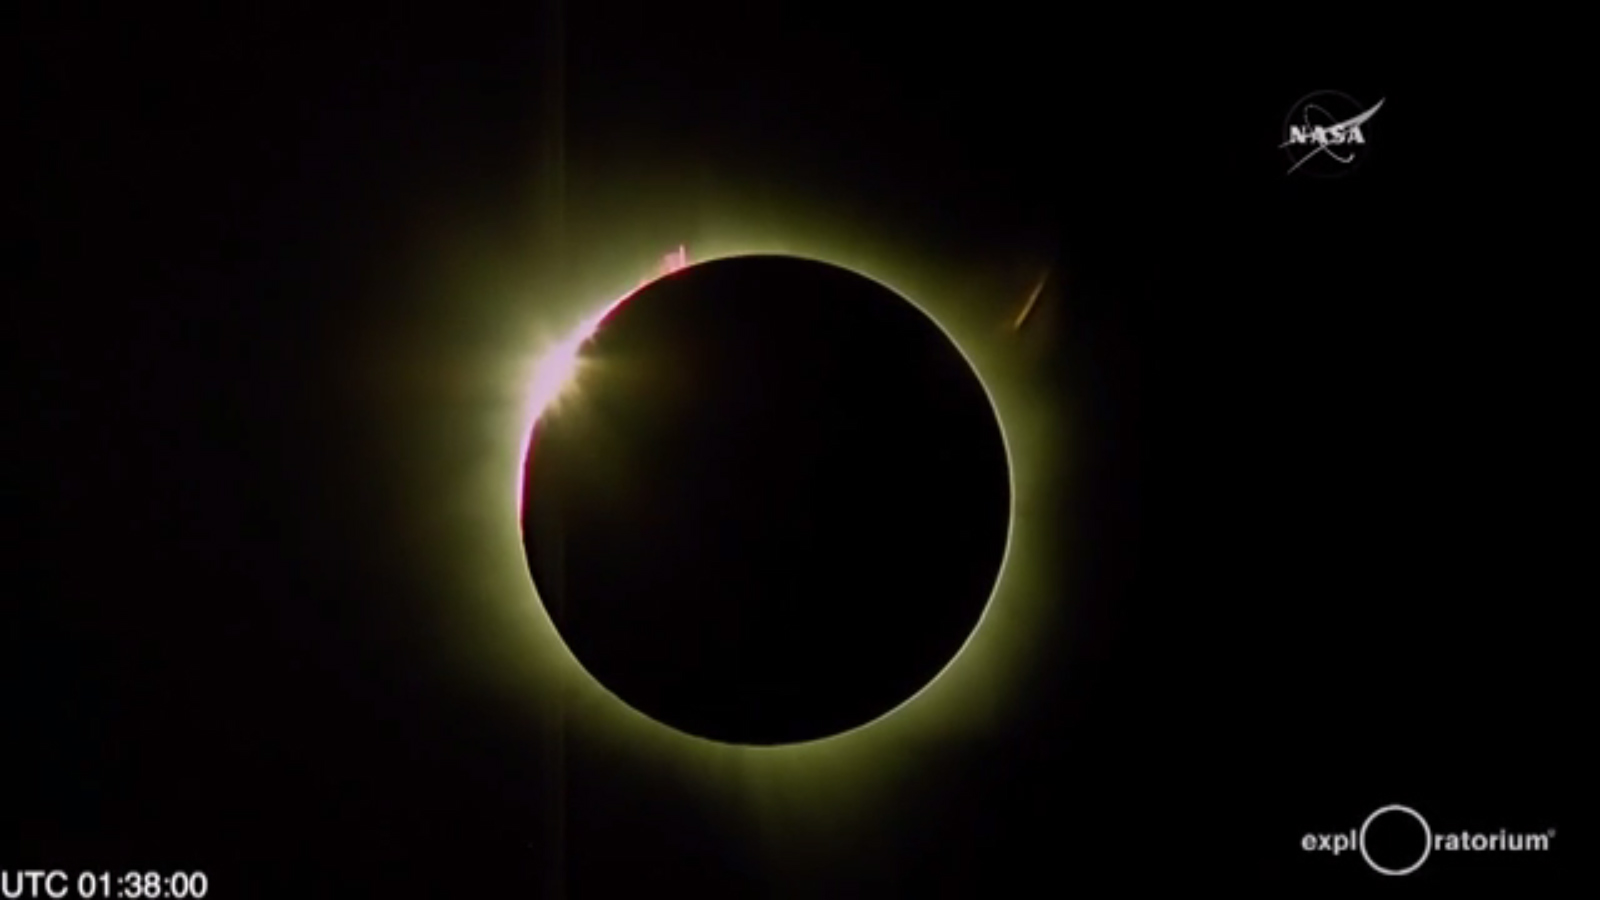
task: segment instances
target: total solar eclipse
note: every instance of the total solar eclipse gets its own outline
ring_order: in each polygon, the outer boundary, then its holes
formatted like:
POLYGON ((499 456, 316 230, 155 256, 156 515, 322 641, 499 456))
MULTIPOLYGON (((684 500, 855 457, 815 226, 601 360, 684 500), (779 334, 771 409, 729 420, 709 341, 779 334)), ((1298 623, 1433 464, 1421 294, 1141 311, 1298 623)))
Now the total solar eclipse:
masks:
POLYGON ((997 584, 1010 532, 1012 495, 1007 448, 996 411, 976 373, 946 332, 910 301, 870 278, 830 264, 786 256, 744 256, 699 263, 669 274, 628 295, 581 337, 559 399, 540 412, 529 441, 522 485, 523 546, 535 587, 562 639, 585 670, 626 704, 661 723, 701 738, 733 744, 774 745, 821 739, 867 724, 894 710, 939 676, 973 633, 997 584))

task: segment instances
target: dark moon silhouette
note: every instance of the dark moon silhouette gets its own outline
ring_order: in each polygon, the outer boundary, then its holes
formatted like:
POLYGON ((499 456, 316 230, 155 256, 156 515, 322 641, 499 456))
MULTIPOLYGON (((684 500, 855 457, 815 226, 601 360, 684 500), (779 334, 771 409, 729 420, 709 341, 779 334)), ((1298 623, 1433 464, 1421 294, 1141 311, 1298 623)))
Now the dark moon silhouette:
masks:
POLYGON ((913 304, 871 279, 828 264, 782 256, 749 256, 707 262, 674 272, 636 292, 609 315, 582 351, 583 369, 571 396, 534 426, 524 484, 524 542, 533 580, 563 639, 586 670, 631 707, 680 731, 727 743, 769 745, 823 738, 869 723, 914 696, 952 660, 975 628, 999 576, 1008 536, 1011 502, 1008 461, 998 418, 976 375, 949 338, 913 304))

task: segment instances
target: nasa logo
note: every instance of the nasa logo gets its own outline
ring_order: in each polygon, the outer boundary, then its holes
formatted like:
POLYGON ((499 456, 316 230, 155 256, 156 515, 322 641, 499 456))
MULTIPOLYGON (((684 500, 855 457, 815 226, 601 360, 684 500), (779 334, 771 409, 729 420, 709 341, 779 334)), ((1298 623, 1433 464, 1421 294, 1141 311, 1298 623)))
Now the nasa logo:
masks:
POLYGON ((1383 99, 1366 109, 1348 95, 1334 91, 1320 91, 1305 96, 1291 107, 1284 124, 1284 139, 1279 148, 1288 151, 1291 162, 1288 173, 1324 178, 1339 177, 1354 172, 1369 150, 1365 126, 1383 104, 1383 99))

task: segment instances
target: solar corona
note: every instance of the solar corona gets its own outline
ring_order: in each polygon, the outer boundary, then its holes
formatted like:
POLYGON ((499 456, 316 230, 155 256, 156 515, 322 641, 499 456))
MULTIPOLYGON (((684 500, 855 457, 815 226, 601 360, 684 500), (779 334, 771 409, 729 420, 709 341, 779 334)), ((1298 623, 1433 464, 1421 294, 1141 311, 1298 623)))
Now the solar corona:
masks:
POLYGON ((533 582, 560 635, 585 671, 632 708, 671 729, 733 745, 779 746, 823 739, 870 724, 909 700, 949 665, 982 619, 1002 566, 1011 525, 1011 466, 996 412, 970 363, 929 316, 886 286, 842 267, 770 253, 681 265, 600 311, 548 351, 535 370, 534 405, 521 497, 523 536, 533 582))
POLYGON ((982 737, 1028 706, 1027 680, 1045 658, 1040 636, 1061 608, 1048 599, 1071 548, 1050 509, 1071 473, 1064 398, 1036 377, 1011 320, 1029 285, 1004 291, 912 248, 819 213, 756 224, 732 205, 696 225, 699 242, 666 255, 643 239, 583 248, 560 270, 539 259, 492 255, 493 239, 473 238, 427 263, 407 351, 381 350, 398 378, 424 378, 428 391, 407 390, 396 475, 439 512, 409 570, 455 598, 438 611, 435 642, 453 670, 587 756, 595 751, 740 807, 792 813, 820 828, 841 802, 863 812, 879 807, 921 767, 922 748, 982 737), (754 256, 814 272, 833 288, 727 289, 673 299, 675 282, 754 256), (417 478, 422 458, 457 460, 417 478), (760 425, 738 443, 739 422, 760 425), (670 575, 678 585, 639 586, 670 575))

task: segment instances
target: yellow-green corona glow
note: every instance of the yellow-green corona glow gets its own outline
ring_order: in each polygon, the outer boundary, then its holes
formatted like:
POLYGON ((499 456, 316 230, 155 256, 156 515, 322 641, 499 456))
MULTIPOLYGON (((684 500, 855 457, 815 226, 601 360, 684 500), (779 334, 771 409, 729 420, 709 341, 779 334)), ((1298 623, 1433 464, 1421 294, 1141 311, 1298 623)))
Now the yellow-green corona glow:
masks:
MULTIPOLYGON (((937 696, 935 688, 942 680, 978 674, 961 665, 962 658, 984 632, 990 612, 1007 583, 1012 561, 1012 543, 1017 530, 1017 488, 1016 464, 1006 432, 1005 419, 987 383, 957 339, 939 325, 977 375, 1001 421, 1002 438, 1005 443, 1012 493, 1007 542, 995 588, 968 640, 942 671, 914 696, 873 721, 837 735, 808 742, 770 747, 737 747, 689 735, 658 722, 633 709, 584 672, 590 687, 605 693, 609 701, 619 705, 618 714, 645 720, 647 728, 660 729, 662 738, 774 755, 803 753, 826 743, 848 744, 852 736, 888 722, 899 713, 910 710, 926 696, 931 700, 937 696)), ((532 355, 531 371, 527 380, 527 398, 517 432, 522 437, 508 496, 517 504, 521 504, 526 457, 533 429, 540 416, 558 414, 561 403, 581 400, 581 371, 586 362, 582 352, 608 314, 632 293, 601 303, 568 332, 532 355)), ((904 293, 867 272, 853 270, 876 281, 915 305, 904 293)), ((790 252, 786 255, 839 264, 833 260, 790 252)), ((752 253, 748 251, 695 260, 700 262, 752 253)), ((552 639, 561 642, 553 622, 547 622, 552 639)), ((529 581, 530 600, 537 604, 537 588, 529 581)), ((567 653, 570 662, 582 671, 581 662, 567 653)))
MULTIPOLYGON (((577 326, 535 355, 529 382, 524 424, 521 430, 524 435, 512 496, 520 514, 525 491, 526 462, 534 427, 541 417, 559 414, 561 403, 570 400, 581 402, 580 377, 586 362, 582 352, 609 314, 629 298, 631 293, 600 306, 581 320, 577 326)), ((1006 544, 995 586, 986 601, 972 632, 945 668, 913 696, 872 721, 832 736, 793 744, 762 747, 768 752, 837 740, 886 720, 914 703, 956 665, 977 635, 981 633, 995 595, 1004 581, 1011 554, 1011 542, 1016 529, 1017 489, 1014 464, 1002 417, 1001 432, 1006 455, 1010 494, 1006 544)), ((963 359, 978 377, 997 416, 999 411, 986 384, 956 340, 931 316, 927 316, 962 354, 963 359)), ((652 719, 657 726, 686 739, 711 743, 720 743, 689 735, 652 719)), ((688 262, 683 249, 667 265, 665 274, 688 262)), ((877 281, 909 302, 909 298, 891 286, 877 281)), ((606 691, 616 703, 625 705, 625 701, 606 691)), ((605 688, 585 671, 585 675, 598 687, 605 688)), ((581 663, 574 656, 571 661, 581 669, 581 663)), ((646 716, 629 706, 629 711, 640 716, 646 716)))
POLYGON ((429 386, 402 391, 409 438, 401 454, 410 485, 418 482, 416 459, 429 458, 425 488, 437 513, 420 536, 416 572, 452 601, 438 616, 434 643, 446 643, 453 669, 543 721, 589 753, 681 783, 695 783, 719 801, 758 811, 773 828, 812 827, 811 837, 856 827, 839 816, 858 816, 916 779, 930 742, 962 741, 991 733, 1027 702, 1028 683, 1047 649, 1037 638, 1056 614, 1050 581, 1070 551, 1051 520, 1068 462, 1060 432, 1062 400, 1045 387, 1009 325, 1019 298, 990 276, 904 248, 893 250, 837 228, 720 228, 701 220, 687 231, 693 263, 749 254, 781 254, 827 262, 872 278, 914 304, 948 335, 978 375, 999 417, 1009 463, 1012 492, 1010 526, 1001 572, 977 627, 941 673, 910 699, 867 725, 821 740, 767 747, 728 745, 682 733, 633 709, 588 674, 565 644, 536 592, 522 545, 521 503, 526 453, 537 418, 582 400, 583 346, 606 313, 657 268, 664 242, 635 239, 631 255, 610 246, 603 258, 570 266, 557 278, 479 257, 452 271, 441 266, 402 353, 389 344, 379 350, 391 364, 429 386), (467 346, 450 347, 449 329, 468 334, 467 346))

